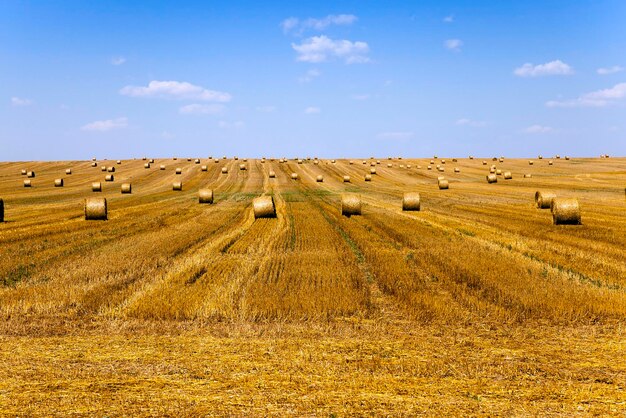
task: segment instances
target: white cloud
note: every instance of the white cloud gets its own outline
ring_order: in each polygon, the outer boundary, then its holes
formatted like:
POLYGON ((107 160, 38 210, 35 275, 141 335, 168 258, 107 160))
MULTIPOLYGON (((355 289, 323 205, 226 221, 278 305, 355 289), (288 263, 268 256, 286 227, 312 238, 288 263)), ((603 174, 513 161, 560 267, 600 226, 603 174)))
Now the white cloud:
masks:
POLYGON ((223 112, 226 107, 220 104, 189 104, 191 105, 182 106, 179 110, 179 114, 208 114, 212 115, 219 114, 223 112))
POLYGON ((528 127, 523 130, 523 132, 530 134, 537 134, 550 133, 555 131, 552 127, 544 126, 537 124, 528 127))
POLYGON ((367 55, 369 52, 369 47, 366 42, 358 41, 354 42, 347 40, 334 40, 324 35, 311 37, 305 40, 300 44, 292 43, 292 48, 298 53, 297 61, 316 63, 328 61, 329 59, 336 58, 343 59, 347 64, 369 62, 367 55))
POLYGON ((598 68, 596 72, 600 75, 608 75, 618 73, 624 71, 624 68, 620 66, 611 66, 613 67, 603 68, 598 68))
POLYGON ((367 100, 371 97, 370 96, 369 94, 357 94, 359 95, 354 95, 351 97, 355 100, 362 101, 367 100))
POLYGON ((462 41, 458 39, 449 39, 444 42, 444 46, 448 49, 452 51, 458 52, 460 51, 462 46, 463 46, 463 41, 462 41))
POLYGON ((121 56, 117 56, 119 57, 113 57, 111 60, 111 64, 115 66, 118 66, 123 64, 126 62, 126 58, 121 56))
POLYGON ((222 129, 229 129, 233 128, 236 129, 243 128, 245 125, 243 121, 227 122, 229 121, 219 121, 218 123, 218 127, 222 129))
POLYGON ((11 97, 11 105, 14 106, 18 107, 23 106, 28 106, 32 104, 33 103, 32 100, 24 98, 15 97, 11 97))
POLYGON ((321 75, 321 72, 317 69, 312 69, 307 71, 307 73, 299 78, 298 81, 302 83, 307 83, 313 81, 313 80, 321 75))
POLYGON ((256 109, 257 111, 267 113, 271 113, 276 111, 276 107, 271 105, 267 105, 265 106, 257 106, 256 109))
POLYGON ((453 23, 454 21, 454 17, 453 15, 449 15, 445 17, 444 16, 443 21, 445 23, 453 23))
POLYGON ((560 60, 555 60, 544 64, 534 65, 531 63, 526 63, 522 66, 514 70, 514 75, 521 77, 533 77, 555 75, 570 75, 574 73, 573 68, 560 60))
POLYGON ((311 29, 319 31, 323 31, 330 26, 335 25, 349 25, 353 23, 358 19, 356 16, 349 14, 342 14, 338 15, 329 15, 320 19, 312 18, 301 20, 295 17, 290 17, 281 22, 281 26, 284 32, 287 33, 293 31, 300 34, 306 30, 311 29))
POLYGON ((412 138, 414 135, 414 133, 409 131, 395 131, 393 132, 383 132, 378 134, 378 138, 382 139, 399 140, 406 140, 412 138))
POLYGON ((622 99, 626 97, 626 83, 619 83, 612 87, 612 88, 600 90, 585 94, 575 99, 562 101, 550 101, 546 102, 546 107, 604 107, 615 103, 615 101, 622 99))
POLYGON ((307 107, 304 111, 305 114, 319 114, 321 111, 322 110, 318 107, 309 106, 311 107, 307 107))
POLYGON ((182 100, 199 100, 204 101, 227 102, 231 100, 232 96, 228 93, 205 89, 204 87, 194 85, 188 82, 170 81, 155 81, 150 82, 147 87, 137 86, 125 86, 120 90, 120 94, 132 97, 161 98, 168 98, 182 100))
POLYGON ((479 127, 483 127, 487 126, 487 123, 483 121, 477 121, 467 118, 461 118, 456 121, 455 124, 460 126, 479 127))
POLYGON ((121 117, 121 118, 98 121, 95 121, 87 124, 81 127, 81 130, 88 131, 98 131, 103 132, 127 127, 128 121, 126 117, 121 117))

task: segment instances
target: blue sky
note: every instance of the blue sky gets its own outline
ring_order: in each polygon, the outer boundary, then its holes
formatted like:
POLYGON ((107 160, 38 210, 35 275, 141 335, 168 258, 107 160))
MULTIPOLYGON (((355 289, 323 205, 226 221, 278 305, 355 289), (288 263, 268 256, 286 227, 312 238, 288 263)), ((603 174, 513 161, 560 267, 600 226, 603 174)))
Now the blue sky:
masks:
POLYGON ((430 155, 525 156, 560 154, 585 156, 626 155, 626 1, 405 1, 287 2, 21 1, 0 2, 0 160, 45 160, 105 157, 242 155, 348 157, 400 155, 417 157, 430 155))

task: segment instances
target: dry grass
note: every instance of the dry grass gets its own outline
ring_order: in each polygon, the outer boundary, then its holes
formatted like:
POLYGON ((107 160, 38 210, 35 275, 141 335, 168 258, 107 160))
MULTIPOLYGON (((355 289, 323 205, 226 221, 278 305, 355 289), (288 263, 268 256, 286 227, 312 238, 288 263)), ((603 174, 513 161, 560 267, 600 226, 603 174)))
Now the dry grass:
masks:
POLYGON ((458 159, 449 190, 442 194, 433 186, 439 172, 425 170, 430 159, 404 160, 405 169, 380 165, 375 182, 364 181, 371 167, 343 160, 319 165, 249 160, 240 172, 237 160, 222 160, 203 171, 190 169, 196 162, 179 160, 183 172, 144 170, 142 161, 127 160, 115 170, 120 183, 133 183, 133 194, 123 195, 115 184, 103 183, 100 195, 108 201, 109 221, 85 222, 82 201, 94 195, 88 187, 102 177, 88 162, 0 163, 0 194, 5 206, 5 221, 0 226, 0 410, 4 415, 249 415, 253 416, 352 415, 479 415, 538 416, 619 415, 626 409, 626 339, 622 330, 626 313, 626 202, 624 198, 626 158, 601 159, 538 160, 530 167, 527 160, 506 159, 501 165, 514 178, 489 186, 481 160, 458 159), (550 212, 536 209, 534 192, 548 189, 563 198, 578 198, 584 225, 553 225, 550 212), (277 218, 255 220, 251 201, 261 195, 274 197, 277 218), (360 194, 364 208, 361 216, 341 216, 341 194, 360 194), (402 212, 404 192, 420 193, 420 212, 402 212), (21 168, 38 172, 31 189, 23 189, 21 168), (200 189, 213 189, 214 205, 198 205, 200 189), (54 188, 54 182, 70 166, 73 173, 62 188, 54 188), (182 192, 170 192, 174 180, 186 183, 182 192), (270 182, 267 172, 277 170, 270 182))

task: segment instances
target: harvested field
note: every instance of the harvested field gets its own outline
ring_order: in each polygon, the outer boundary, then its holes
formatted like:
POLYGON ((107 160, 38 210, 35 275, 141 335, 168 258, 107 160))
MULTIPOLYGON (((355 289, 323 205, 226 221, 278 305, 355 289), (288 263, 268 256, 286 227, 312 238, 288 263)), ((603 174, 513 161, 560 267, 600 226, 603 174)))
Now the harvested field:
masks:
MULTIPOLYGON (((156 415, 316 416, 381 415, 541 416, 618 415, 626 411, 626 233, 626 158, 576 158, 547 160, 511 159, 493 163, 512 178, 489 184, 485 179, 490 169, 478 158, 459 158, 445 175, 450 189, 439 192, 438 171, 425 168, 442 160, 395 158, 377 166, 375 181, 365 181, 372 165, 340 160, 247 160, 242 171, 238 160, 178 159, 181 171, 145 169, 143 160, 122 160, 115 170, 115 182, 102 182, 103 173, 89 161, 0 163, 0 198, 4 205, 4 220, 0 227, 0 411, 7 416, 41 415, 42 407, 53 415, 121 416, 156 415), (547 190, 564 199, 578 199, 581 225, 554 225, 550 211, 536 208, 535 192, 547 190), (108 221, 84 221, 84 200, 93 196, 107 199, 108 221), (272 196, 277 217, 254 219, 253 198, 272 196), (361 216, 341 216, 341 195, 361 196, 361 216), (419 193, 416 211, 402 211, 406 192, 419 193), (200 189, 212 189, 212 204, 198 205, 200 189), (38 173, 26 189, 21 169, 38 173), (132 183, 132 194, 120 194, 120 184, 132 183), (62 188, 53 185, 70 168, 62 188), (93 182, 101 182, 102 192, 92 193, 93 182), (174 181, 185 184, 181 191, 172 191, 174 181)), ((154 158, 157 167, 172 160, 154 158)), ((98 166, 110 166, 115 162, 97 160, 98 166)))

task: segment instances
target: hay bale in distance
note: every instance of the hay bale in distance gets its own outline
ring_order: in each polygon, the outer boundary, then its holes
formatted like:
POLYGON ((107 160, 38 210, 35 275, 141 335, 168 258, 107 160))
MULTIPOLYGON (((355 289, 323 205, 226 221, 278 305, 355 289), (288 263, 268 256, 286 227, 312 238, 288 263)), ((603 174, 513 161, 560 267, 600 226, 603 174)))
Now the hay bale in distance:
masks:
POLYGON ((534 163, 534 161, 533 160, 529 160, 528 163, 529 165, 533 165, 534 163))
POLYGON ((346 183, 350 183, 350 176, 346 175, 344 175, 343 178, 343 182, 346 183))
POLYGON ((33 178, 37 176, 36 175, 34 171, 28 171, 27 173, 27 177, 29 178, 33 178))
POLYGON ((105 181, 108 182, 113 182, 114 180, 114 175, 106 175, 105 177, 105 181))
POLYGON ((195 164, 200 164, 200 159, 195 159, 194 163, 195 161, 195 164))
POLYGON ((532 174, 528 173, 526 175, 525 173, 523 177, 526 178, 532 178, 532 174))
POLYGON ((370 174, 372 175, 376 175, 377 171, 376 173, 376 168, 371 168, 370 170, 370 174))
POLYGON ((322 175, 318 175, 316 178, 316 182, 323 182, 323 177, 322 175))
POLYGON ((224 167, 221 168, 221 173, 223 174, 227 174, 228 172, 228 168, 224 166, 224 167))
POLYGON ((177 175, 181 175, 182 173, 182 168, 176 168, 175 173, 177 175))
POLYGON ((208 171, 208 167, 206 165, 202 165, 201 167, 201 171, 206 172, 208 171))
POLYGON ((155 162, 154 159, 150 159, 149 162, 151 164, 153 164, 155 162))
POLYGON ((93 182, 92 185, 92 192, 101 192, 102 190, 102 186, 100 182, 93 182))
POLYGON ((131 183, 123 183, 121 186, 121 193, 124 194, 131 194, 132 192, 132 187, 131 183))
POLYGON ((549 160, 548 163, 548 165, 552 166, 553 165, 553 161, 551 160, 549 160))
POLYGON ((364 179, 367 182, 371 182, 372 178, 371 174, 365 174, 364 179))
POLYGON ((460 169, 457 167, 455 167, 454 170, 455 173, 460 173, 460 169))
POLYGON ((212 204, 214 199, 214 194, 212 189, 200 189, 199 192, 199 203, 202 204, 212 204))
POLYGON ((294 180, 298 180, 299 177, 297 173, 292 173, 291 175, 291 179, 294 180))
POLYGON ((85 201, 84 208, 85 220, 108 220, 107 206, 107 202, 106 198, 86 198, 85 201))
POLYGON ((150 163, 145 163, 144 166, 145 169, 149 169, 151 167, 150 163))
POLYGON ((116 163, 117 164, 119 165, 123 163, 122 162, 121 160, 117 160, 116 163))
POLYGON ((101 169, 102 172, 106 172, 107 171, 107 167, 106 166, 102 166, 101 169))
POLYGON ((449 184, 448 180, 444 179, 440 179, 439 181, 438 179, 438 186, 440 190, 450 189, 449 188, 449 184))
POLYGON ((92 162, 91 165, 91 167, 97 167, 98 163, 97 165, 97 162, 92 162))
POLYGON ((66 169, 65 171, 66 175, 70 175, 72 174, 72 170, 70 169, 66 169))
POLYGON ((27 170, 23 169, 21 171, 21 175, 27 175, 27 170))
POLYGON ((490 174, 486 176, 486 179, 488 183, 497 183, 497 177, 494 173, 490 173, 490 174))
POLYGON ((269 178, 274 178, 276 177, 276 173, 272 170, 270 170, 269 173, 269 178))
POLYGON ((174 182, 172 186, 173 191, 182 191, 182 186, 183 188, 182 182, 178 181, 180 182, 174 182))
POLYGON ((578 200, 575 198, 553 198, 551 206, 551 210, 554 225, 561 225, 565 224, 576 225, 581 225, 581 214, 578 200))
POLYGON ((362 205, 360 196, 355 194, 342 194, 341 199, 341 211, 342 215, 349 217, 355 215, 361 215, 362 205))
POLYGON ((487 165, 487 161, 483 160, 482 163, 482 165, 487 165))
POLYGON ((25 187, 32 187, 32 185, 31 180, 27 179, 28 180, 24 180, 23 185, 25 187))
POLYGON ((420 211, 420 194, 417 192, 406 192, 403 197, 402 206, 402 211, 420 211))
POLYGON ((253 210, 255 219, 264 218, 276 218, 276 212, 273 197, 271 196, 261 196, 253 199, 253 210))
POLYGON ((60 179, 55 179, 54 182, 54 187, 63 187, 64 185, 64 181, 61 177, 60 179))
POLYGON ((496 169, 496 175, 502 175, 502 170, 500 169, 496 169))
POLYGON ((166 168, 166 166, 164 165, 160 165, 160 170, 165 170, 166 168))
POLYGON ((242 163, 242 164, 239 165, 239 170, 244 171, 246 170, 246 165, 242 163))
POLYGON ((549 191, 537 191, 535 194, 535 201, 537 209, 547 209, 551 207, 552 202, 556 197, 556 193, 549 191))
POLYGON ((115 167, 113 166, 111 166, 107 168, 107 171, 110 172, 115 172, 115 167))
POLYGON ((427 168, 427 170, 432 170, 432 166, 430 165, 428 165, 427 168))
POLYGON ((507 180, 512 179, 512 173, 509 171, 505 171, 503 174, 504 179, 507 180))

